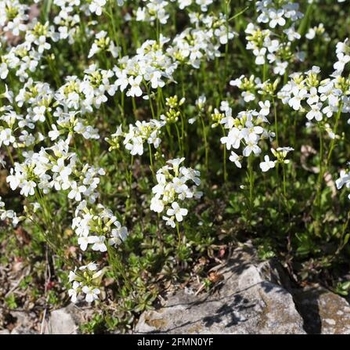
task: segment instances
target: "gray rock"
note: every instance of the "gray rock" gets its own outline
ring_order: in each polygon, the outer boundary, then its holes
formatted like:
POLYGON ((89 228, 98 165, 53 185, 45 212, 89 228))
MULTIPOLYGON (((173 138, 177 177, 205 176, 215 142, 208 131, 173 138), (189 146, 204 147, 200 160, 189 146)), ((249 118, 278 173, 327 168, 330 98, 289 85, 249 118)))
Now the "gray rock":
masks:
POLYGON ((300 313, 304 319, 304 327, 307 332, 311 334, 350 334, 350 306, 346 299, 320 286, 314 286, 301 291, 294 291, 294 298, 297 304, 300 313))
POLYGON ((37 334, 38 332, 37 328, 36 327, 36 315, 30 312, 18 311, 13 310, 11 313, 12 316, 16 321, 15 327, 10 331, 10 334, 37 334))
POLYGON ((79 326, 78 325, 78 321, 75 316, 74 309, 74 305, 70 305, 65 308, 54 310, 51 313, 46 324, 45 330, 45 334, 77 334, 79 326))
POLYGON ((274 261, 259 263, 256 258, 255 253, 249 244, 235 250, 232 258, 218 271, 225 277, 220 289, 213 293, 195 294, 186 294, 184 290, 180 290, 169 296, 165 306, 158 310, 147 311, 142 314, 135 328, 134 333, 157 333, 210 334, 305 334, 302 318, 296 309, 292 295, 281 285, 276 282, 288 278, 281 275, 282 268, 274 261))
POLYGON ((47 319, 44 329, 44 334, 76 334, 80 333, 79 329, 80 325, 89 320, 93 315, 96 310, 88 305, 84 307, 79 306, 73 303, 72 303, 67 306, 63 308, 51 311, 47 319))

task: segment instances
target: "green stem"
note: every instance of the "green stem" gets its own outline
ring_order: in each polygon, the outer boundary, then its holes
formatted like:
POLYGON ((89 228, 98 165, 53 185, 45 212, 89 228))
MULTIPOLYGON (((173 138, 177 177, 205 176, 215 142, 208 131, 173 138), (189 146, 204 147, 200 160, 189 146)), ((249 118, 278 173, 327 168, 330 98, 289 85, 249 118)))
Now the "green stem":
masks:
POLYGON ((152 173, 153 179, 156 179, 155 173, 154 171, 153 156, 151 144, 148 144, 149 153, 150 167, 152 173))
POLYGON ((272 102, 273 106, 274 120, 275 137, 277 148, 279 145, 279 138, 278 125, 279 127, 277 112, 277 108, 275 99, 273 98, 272 102))
MULTIPOLYGON (((117 33, 115 19, 119 19, 119 17, 118 16, 114 14, 113 1, 109 1, 109 12, 107 11, 105 11, 106 15, 110 18, 110 22, 112 26, 112 33, 113 33, 112 37, 118 47, 121 47, 119 40, 118 31, 117 33)), ((121 56, 121 52, 119 52, 120 57, 121 56)), ((122 47, 125 48, 125 45, 122 47)))
POLYGON ((168 139, 170 142, 170 150, 172 155, 173 155, 175 150, 174 141, 173 137, 171 133, 171 128, 170 124, 167 123, 166 126, 166 130, 168 135, 168 139))
POLYGON ((126 213, 129 213, 130 211, 131 202, 132 192, 132 173, 133 169, 134 159, 133 155, 131 155, 130 170, 129 169, 127 180, 128 178, 128 183, 129 189, 128 187, 129 192, 128 197, 126 201, 126 210, 125 208, 126 213))
POLYGON ((152 90, 150 89, 150 85, 146 83, 144 85, 147 93, 149 104, 151 112, 152 118, 155 119, 156 119, 156 117, 154 107, 152 101, 152 90))
POLYGON ((157 43, 159 43, 160 33, 160 22, 157 18, 156 23, 156 39, 157 43))
POLYGON ((320 159, 319 168, 319 174, 317 184, 317 202, 318 206, 320 202, 321 188, 322 187, 321 185, 323 180, 324 170, 325 167, 324 166, 323 160, 324 156, 324 141, 322 131, 320 127, 319 130, 319 155, 320 159))
POLYGON ((249 156, 248 159, 248 171, 249 189, 249 211, 253 210, 253 204, 254 198, 253 200, 254 188, 254 184, 255 180, 253 168, 253 160, 252 156, 249 156))
POLYGON ((185 139, 187 139, 187 127, 186 129, 187 124, 184 117, 183 113, 180 113, 181 123, 181 129, 182 151, 183 153, 181 154, 185 157, 187 157, 188 146, 188 142, 185 142, 185 139))
POLYGON ((282 166, 283 180, 283 195, 285 199, 287 198, 286 183, 287 183, 286 180, 286 171, 284 163, 282 166))
POLYGON ((6 146, 7 154, 7 155, 10 159, 11 165, 14 166, 14 161, 11 150, 9 146, 6 146))
POLYGON ((329 151, 328 154, 326 164, 326 166, 328 166, 335 146, 337 132, 339 124, 340 118, 342 111, 343 104, 341 102, 335 119, 334 134, 335 136, 332 138, 329 151))
POLYGON ((137 108, 136 103, 135 97, 132 97, 132 102, 133 112, 135 113, 137 108))
POLYGON ((322 216, 321 209, 322 186, 324 175, 325 170, 324 159, 324 142, 321 128, 319 126, 319 140, 320 144, 319 149, 319 160, 320 158, 319 167, 319 172, 316 185, 316 196, 314 208, 315 211, 314 215, 315 219, 315 232, 316 236, 320 236, 320 228, 322 216))
MULTIPOLYGON (((205 124, 204 121, 203 113, 200 113, 199 119, 200 118, 203 131, 203 135, 205 151, 205 165, 208 173, 209 169, 209 148, 207 136, 207 129, 205 124)), ((226 159, 226 156, 225 157, 226 159)))
POLYGON ((179 147, 180 154, 183 156, 184 155, 183 148, 183 135, 180 134, 180 131, 178 126, 176 122, 175 125, 175 127, 177 135, 179 147))
MULTIPOLYGON (((227 170, 227 149, 225 144, 223 147, 223 169, 224 183, 226 184, 228 179, 227 170)), ((224 136, 226 135, 225 132, 225 130, 222 124, 221 125, 222 131, 224 136)))
POLYGON ((44 20, 43 21, 45 22, 49 20, 52 4, 52 0, 48 0, 44 1, 44 10, 40 13, 44 16, 44 20))
POLYGON ((282 196, 283 200, 283 204, 288 214, 289 215, 291 211, 291 207, 290 202, 288 199, 287 192, 287 175, 286 166, 283 162, 282 164, 282 177, 283 181, 282 186, 283 192, 282 196))
POLYGON ((182 239, 181 234, 179 224, 180 223, 176 222, 176 227, 178 238, 178 243, 180 246, 181 242, 181 237, 182 239))
POLYGON ((245 208, 247 224, 251 226, 251 222, 254 205, 254 200, 253 196, 254 192, 254 183, 255 181, 253 167, 253 157, 249 155, 248 159, 247 170, 248 184, 249 188, 248 189, 248 195, 246 195, 246 200, 247 202, 245 208))
MULTIPOLYGON (((306 32, 310 26, 309 24, 310 20, 311 13, 312 11, 313 5, 314 4, 310 3, 307 8, 306 12, 303 18, 297 31, 301 36, 302 37, 304 37, 306 33, 306 32)), ((294 49, 291 51, 294 52, 294 49)))

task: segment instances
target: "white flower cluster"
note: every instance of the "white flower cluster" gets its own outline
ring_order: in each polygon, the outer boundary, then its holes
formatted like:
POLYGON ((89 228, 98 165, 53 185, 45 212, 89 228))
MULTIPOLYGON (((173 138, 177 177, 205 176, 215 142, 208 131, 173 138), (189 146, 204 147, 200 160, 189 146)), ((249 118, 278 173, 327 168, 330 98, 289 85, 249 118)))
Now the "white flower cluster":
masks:
POLYGON ((115 58, 116 58, 120 52, 121 51, 120 47, 116 46, 114 42, 111 40, 106 31, 102 30, 95 34, 95 39, 92 45, 91 46, 88 56, 89 59, 98 53, 103 52, 110 52, 114 59, 115 58))
MULTIPOLYGON (((257 19, 257 23, 268 24, 269 28, 264 29, 252 22, 248 24, 245 31, 247 42, 246 49, 252 51, 255 57, 255 64, 262 65, 268 63, 273 66, 273 73, 280 75, 284 75, 290 59, 295 58, 291 53, 291 43, 296 40, 300 39, 300 35, 295 29, 294 22, 303 17, 303 14, 298 10, 300 5, 286 1, 278 1, 277 8, 273 0, 256 1, 257 12, 260 13, 257 19), (283 30, 282 35, 275 33, 271 30, 279 26, 284 28, 288 23, 289 20, 293 24, 283 30), (283 40, 284 36, 289 40, 283 40)), ((299 59, 302 59, 302 53, 298 53, 299 59)))
POLYGON ((14 227, 19 223, 20 219, 17 215, 13 210, 6 210, 5 206, 5 202, 2 201, 2 197, 0 195, 0 221, 5 222, 8 220, 10 222, 11 222, 14 227))
POLYGON ((177 159, 168 160, 166 165, 159 169, 156 174, 157 184, 152 189, 153 196, 150 208, 157 213, 161 213, 166 210, 166 214, 161 217, 166 221, 166 225, 169 225, 174 228, 177 222, 183 221, 183 217, 188 214, 188 209, 187 209, 179 205, 188 198, 194 198, 199 199, 203 193, 198 191, 196 187, 200 185, 200 172, 197 170, 180 165, 186 158, 175 158, 177 159), (194 184, 189 187, 186 183, 190 181, 194 184))
POLYGON ((179 34, 175 36, 172 42, 172 46, 167 49, 167 53, 181 63, 185 63, 197 69, 200 67, 200 63, 204 60, 212 60, 221 56, 220 46, 227 44, 229 40, 233 39, 236 34, 231 27, 227 25, 227 17, 223 14, 219 14, 219 16, 214 16, 206 14, 190 13, 189 15, 191 23, 194 27, 189 27, 179 34))
POLYGON ((18 36, 22 32, 26 32, 28 28, 28 24, 27 26, 29 16, 28 15, 29 6, 25 4, 21 4, 19 0, 13 0, 9 1, 0 1, 0 28, 5 32, 9 31, 13 33, 13 35, 18 36))
POLYGON ((58 35, 55 32, 54 27, 34 21, 29 22, 29 24, 25 24, 28 20, 28 15, 24 14, 30 7, 21 4, 17 1, 0 1, 0 28, 11 37, 12 36, 16 37, 25 31, 25 40, 16 45, 13 45, 8 48, 7 52, 2 55, 2 59, 0 65, 0 79, 6 79, 10 71, 13 71, 20 82, 24 82, 29 78, 30 74, 36 70, 45 52, 51 48, 51 44, 48 42, 49 38, 54 41, 58 39, 58 35), (7 15, 12 15, 17 14, 14 18, 7 18, 7 15))
POLYGON ((67 196, 69 198, 79 202, 84 196, 90 203, 94 203, 99 195, 96 189, 100 181, 99 176, 104 175, 104 171, 85 164, 81 170, 77 165, 77 157, 75 153, 69 151, 69 140, 64 141, 60 140, 57 144, 49 148, 41 148, 39 152, 26 152, 22 155, 26 158, 22 163, 15 162, 14 167, 10 171, 10 175, 7 176, 7 181, 13 191, 20 187, 20 194, 26 197, 35 195, 35 188, 40 189, 45 195, 53 189, 57 191, 64 190, 69 190, 67 196))
POLYGON ((270 107, 270 102, 265 101, 265 102, 260 101, 261 96, 269 96, 274 93, 276 89, 279 82, 279 77, 272 83, 270 79, 263 81, 258 77, 253 74, 248 77, 242 75, 238 78, 234 79, 229 82, 230 85, 236 87, 241 91, 240 104, 243 105, 247 104, 252 101, 258 101, 260 107, 266 110, 265 114, 270 107))
POLYGON ((170 40, 161 35, 158 41, 152 40, 147 40, 138 48, 136 53, 133 57, 125 56, 120 58, 113 69, 117 78, 115 82, 116 87, 122 91, 126 90, 126 96, 139 97, 143 95, 143 92, 140 86, 143 81, 150 85, 154 89, 165 86, 165 80, 173 81, 172 76, 178 65, 178 64, 170 54, 164 52, 164 45, 170 40))
POLYGON ((161 141, 160 137, 161 128, 165 125, 165 121, 159 121, 152 118, 149 122, 145 121, 136 121, 135 125, 130 124, 128 133, 124 135, 125 137, 123 142, 125 146, 125 148, 129 151, 131 155, 142 155, 144 151, 143 145, 145 141, 149 144, 152 144, 157 149, 161 141))
POLYGON ((100 288, 100 281, 104 273, 104 269, 98 270, 97 264, 93 262, 88 263, 90 264, 80 266, 78 270, 77 268, 69 273, 69 280, 72 284, 72 288, 68 289, 68 295, 70 296, 73 303, 76 303, 80 294, 84 293, 85 297, 85 301, 90 303, 98 299, 101 292, 100 288))
POLYGON ((265 0, 261 1, 257 1, 256 6, 257 12, 261 12, 257 19, 258 23, 268 23, 270 28, 274 28, 278 25, 280 26, 284 26, 289 18, 293 23, 304 16, 299 10, 299 4, 292 2, 288 0, 277 1, 271 0, 265 0))
POLYGON ((284 104, 287 104, 295 110, 306 113, 306 118, 310 121, 316 120, 318 122, 331 117, 336 113, 340 111, 343 113, 350 113, 350 77, 341 75, 344 71, 346 64, 350 62, 350 48, 348 44, 348 39, 343 42, 339 42, 336 47, 336 55, 338 60, 333 65, 334 71, 329 78, 321 80, 321 68, 313 65, 312 69, 304 73, 292 73, 290 76, 290 81, 279 90, 278 96, 284 104))
POLYGON ((167 4, 168 6, 168 1, 150 0, 148 0, 146 6, 137 8, 135 16, 137 21, 141 21, 152 22, 158 21, 162 24, 166 24, 169 17, 169 13, 166 10, 167 4))
POLYGON ((80 13, 80 0, 54 0, 53 3, 60 8, 59 13, 53 18, 53 22, 56 26, 59 40, 67 40, 69 44, 74 44, 76 36, 79 31, 80 20, 81 22, 79 11, 80 13))
MULTIPOLYGON (((107 2, 107 0, 91 0, 87 1, 81 0, 54 0, 54 4, 62 8, 62 11, 66 11, 69 13, 73 11, 78 9, 87 16, 94 14, 101 17, 102 11, 107 2)), ((61 17, 65 18, 65 14, 61 14, 61 17)))
POLYGON ((82 200, 76 209, 72 224, 72 228, 78 236, 78 243, 81 250, 85 251, 90 244, 93 251, 107 252, 107 244, 114 246, 119 244, 126 239, 128 233, 127 228, 122 226, 115 215, 113 215, 112 211, 106 208, 102 204, 98 204, 96 207, 88 208, 88 203, 84 200, 82 200))
POLYGON ((264 161, 259 164, 260 167, 263 172, 266 172, 271 169, 274 168, 277 163, 286 164, 287 164, 291 161, 285 158, 289 152, 295 150, 291 147, 279 147, 276 149, 271 148, 271 151, 273 155, 274 155, 276 159, 274 160, 270 160, 269 156, 267 155, 264 156, 264 161))
POLYGON ((111 138, 106 138, 106 141, 111 145, 110 150, 119 148, 119 138, 123 138, 123 143, 125 147, 130 153, 132 155, 142 155, 144 152, 144 143, 147 142, 147 144, 152 145, 156 148, 158 148, 160 144, 161 140, 160 136, 161 132, 161 128, 165 125, 165 121, 160 121, 153 119, 149 121, 136 121, 134 125, 129 123, 129 128, 128 132, 123 132, 121 124, 113 135, 112 133, 111 138))
MULTIPOLYGON (((153 23, 158 20, 162 24, 166 24, 170 16, 166 8, 170 2, 168 0, 148 0, 146 6, 137 8, 135 16, 137 21, 144 21, 153 23)), ((172 2, 177 2, 180 9, 183 9, 189 6, 194 2, 199 6, 202 12, 208 12, 208 6, 212 4, 214 0, 169 0, 172 2)))
POLYGON ((91 64, 84 72, 85 73, 83 79, 81 80, 76 76, 68 76, 66 79, 66 83, 59 88, 55 94, 55 98, 58 104, 65 110, 71 110, 78 111, 83 114, 89 112, 93 112, 94 108, 100 108, 101 104, 105 103, 108 99, 106 94, 113 97, 116 91, 116 86, 111 81, 111 79, 114 75, 113 71, 100 69, 95 64, 91 64))
MULTIPOLYGON (((90 246, 91 250, 103 253, 107 251, 109 246, 116 246, 121 244, 127 237, 128 233, 128 229, 120 223, 112 212, 101 204, 94 207, 89 208, 87 201, 82 200, 76 209, 72 223, 72 228, 78 237, 78 244, 83 252, 90 246)), ((92 262, 82 266, 69 273, 69 280, 72 284, 72 288, 68 292, 72 302, 76 302, 80 293, 85 293, 85 301, 92 302, 98 299, 101 292, 100 288, 101 284, 101 280, 105 269, 97 270, 97 264, 92 262)))
MULTIPOLYGON (((221 116, 220 122, 228 132, 227 136, 222 137, 221 141, 231 153, 229 158, 237 167, 241 168, 241 161, 243 157, 248 157, 252 154, 258 155, 261 153, 261 149, 259 145, 260 140, 265 139, 271 139, 274 135, 273 133, 268 131, 261 125, 264 123, 268 123, 268 119, 265 117, 269 114, 270 108, 270 103, 267 99, 267 101, 259 103, 261 108, 259 112, 255 110, 240 111, 236 117, 232 117, 232 109, 226 101, 222 101, 220 106, 221 116), (239 147, 243 146, 242 154, 240 155, 233 151, 241 148, 239 147)), ((216 114, 220 114, 217 110, 216 114)))
MULTIPOLYGON (((103 70, 93 64, 85 71, 85 75, 82 80, 75 76, 68 76, 64 85, 59 88, 55 95, 55 99, 64 107, 83 113, 92 111, 92 106, 97 108, 107 100, 106 92, 110 96, 114 95, 117 90, 126 91, 126 95, 132 97, 139 97, 145 95, 141 84, 150 85, 153 90, 165 85, 167 81, 174 82, 173 75, 179 64, 184 62, 198 69, 202 60, 210 60, 221 56, 220 46, 225 44, 234 37, 235 33, 227 24, 227 20, 224 14, 217 16, 190 12, 190 21, 193 27, 189 27, 174 37, 172 41, 161 35, 158 40, 146 40, 138 49, 134 56, 125 56, 118 58, 116 63, 111 70, 103 70)), ((62 0, 55 0, 54 4, 61 8, 60 12, 54 19, 54 26, 42 25, 38 23, 26 33, 26 41, 10 48, 9 52, 3 56, 0 66, 0 78, 5 80, 11 69, 23 83, 29 78, 29 73, 38 69, 43 53, 51 48, 49 41, 68 40, 69 44, 74 44, 75 36, 79 29, 80 17, 82 13, 88 11, 99 14, 106 0, 92 1, 85 5, 79 0, 70 1, 62 0)), ((104 30, 97 33, 92 32, 85 35, 95 37, 88 54, 90 58, 102 50, 109 51, 114 58, 118 57, 121 50, 107 35, 104 30)), ((149 2, 147 6, 157 6, 162 8, 169 2, 165 1, 149 2)), ((210 1, 196 1, 201 7, 209 5, 210 1)), ((7 23, 4 18, 3 23, 7 23)))
POLYGON ((323 23, 319 23, 318 25, 313 27, 309 28, 307 33, 305 34, 305 38, 309 39, 307 40, 312 40, 318 37, 322 38, 325 42, 329 42, 331 39, 328 33, 327 33, 323 23))

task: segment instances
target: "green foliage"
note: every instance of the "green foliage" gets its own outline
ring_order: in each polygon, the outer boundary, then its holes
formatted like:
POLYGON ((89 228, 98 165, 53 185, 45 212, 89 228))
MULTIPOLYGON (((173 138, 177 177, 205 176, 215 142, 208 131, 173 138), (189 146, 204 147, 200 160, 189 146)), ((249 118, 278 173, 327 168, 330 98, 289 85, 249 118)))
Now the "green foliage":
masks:
POLYGON ((5 302, 7 307, 11 310, 16 309, 18 306, 18 304, 17 304, 15 295, 12 293, 10 294, 6 297, 5 298, 5 302))
POLYGON ((334 290, 335 292, 336 293, 342 296, 348 296, 348 295, 350 288, 350 281, 345 281, 347 282, 338 282, 336 285, 334 290))

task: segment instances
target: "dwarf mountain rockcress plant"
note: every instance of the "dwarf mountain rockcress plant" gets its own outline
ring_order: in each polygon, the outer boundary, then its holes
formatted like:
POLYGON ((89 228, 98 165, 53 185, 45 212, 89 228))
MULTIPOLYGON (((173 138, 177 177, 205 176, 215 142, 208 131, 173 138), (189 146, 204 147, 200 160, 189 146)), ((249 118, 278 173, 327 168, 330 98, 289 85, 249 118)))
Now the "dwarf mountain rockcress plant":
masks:
POLYGON ((186 221, 196 218, 192 208, 207 195, 200 187, 210 188, 210 174, 218 153, 222 153, 222 180, 225 184, 236 182, 230 172, 243 172, 247 185, 240 177, 237 191, 246 193, 245 209, 241 215, 251 218, 256 207, 256 194, 265 191, 268 175, 277 180, 282 190, 276 190, 290 215, 292 192, 288 183, 294 181, 300 144, 297 128, 304 135, 317 134, 319 160, 313 217, 319 230, 322 222, 324 179, 328 172, 340 171, 335 183, 337 188, 350 187, 350 172, 333 168, 332 160, 338 144, 345 142, 350 109, 350 45, 347 38, 337 39, 331 72, 308 61, 308 46, 318 39, 328 44, 331 40, 322 23, 305 29, 314 0, 307 5, 285 0, 250 1, 241 7, 230 1, 196 0, 143 1, 81 0, 26 1, 0 0, 0 29, 3 33, 0 43, 0 166, 8 171, 6 183, 24 199, 23 211, 19 212, 7 207, 5 199, 0 198, 0 219, 15 226, 39 227, 51 248, 55 249, 58 226, 53 222, 57 211, 62 212, 74 234, 75 243, 79 249, 79 264, 70 272, 68 293, 72 301, 95 302, 103 295, 103 277, 114 270, 127 279, 117 250, 132 234, 136 220, 149 220, 155 224, 160 235, 176 234, 178 247, 186 238, 186 221), (135 189, 140 179, 147 180, 147 192, 141 204, 135 189), (132 208, 141 205, 142 218, 131 218, 132 208), (111 200, 106 187, 120 190, 111 200), (238 56, 244 63, 234 63, 238 56), (136 175, 138 165, 142 175, 136 175))

